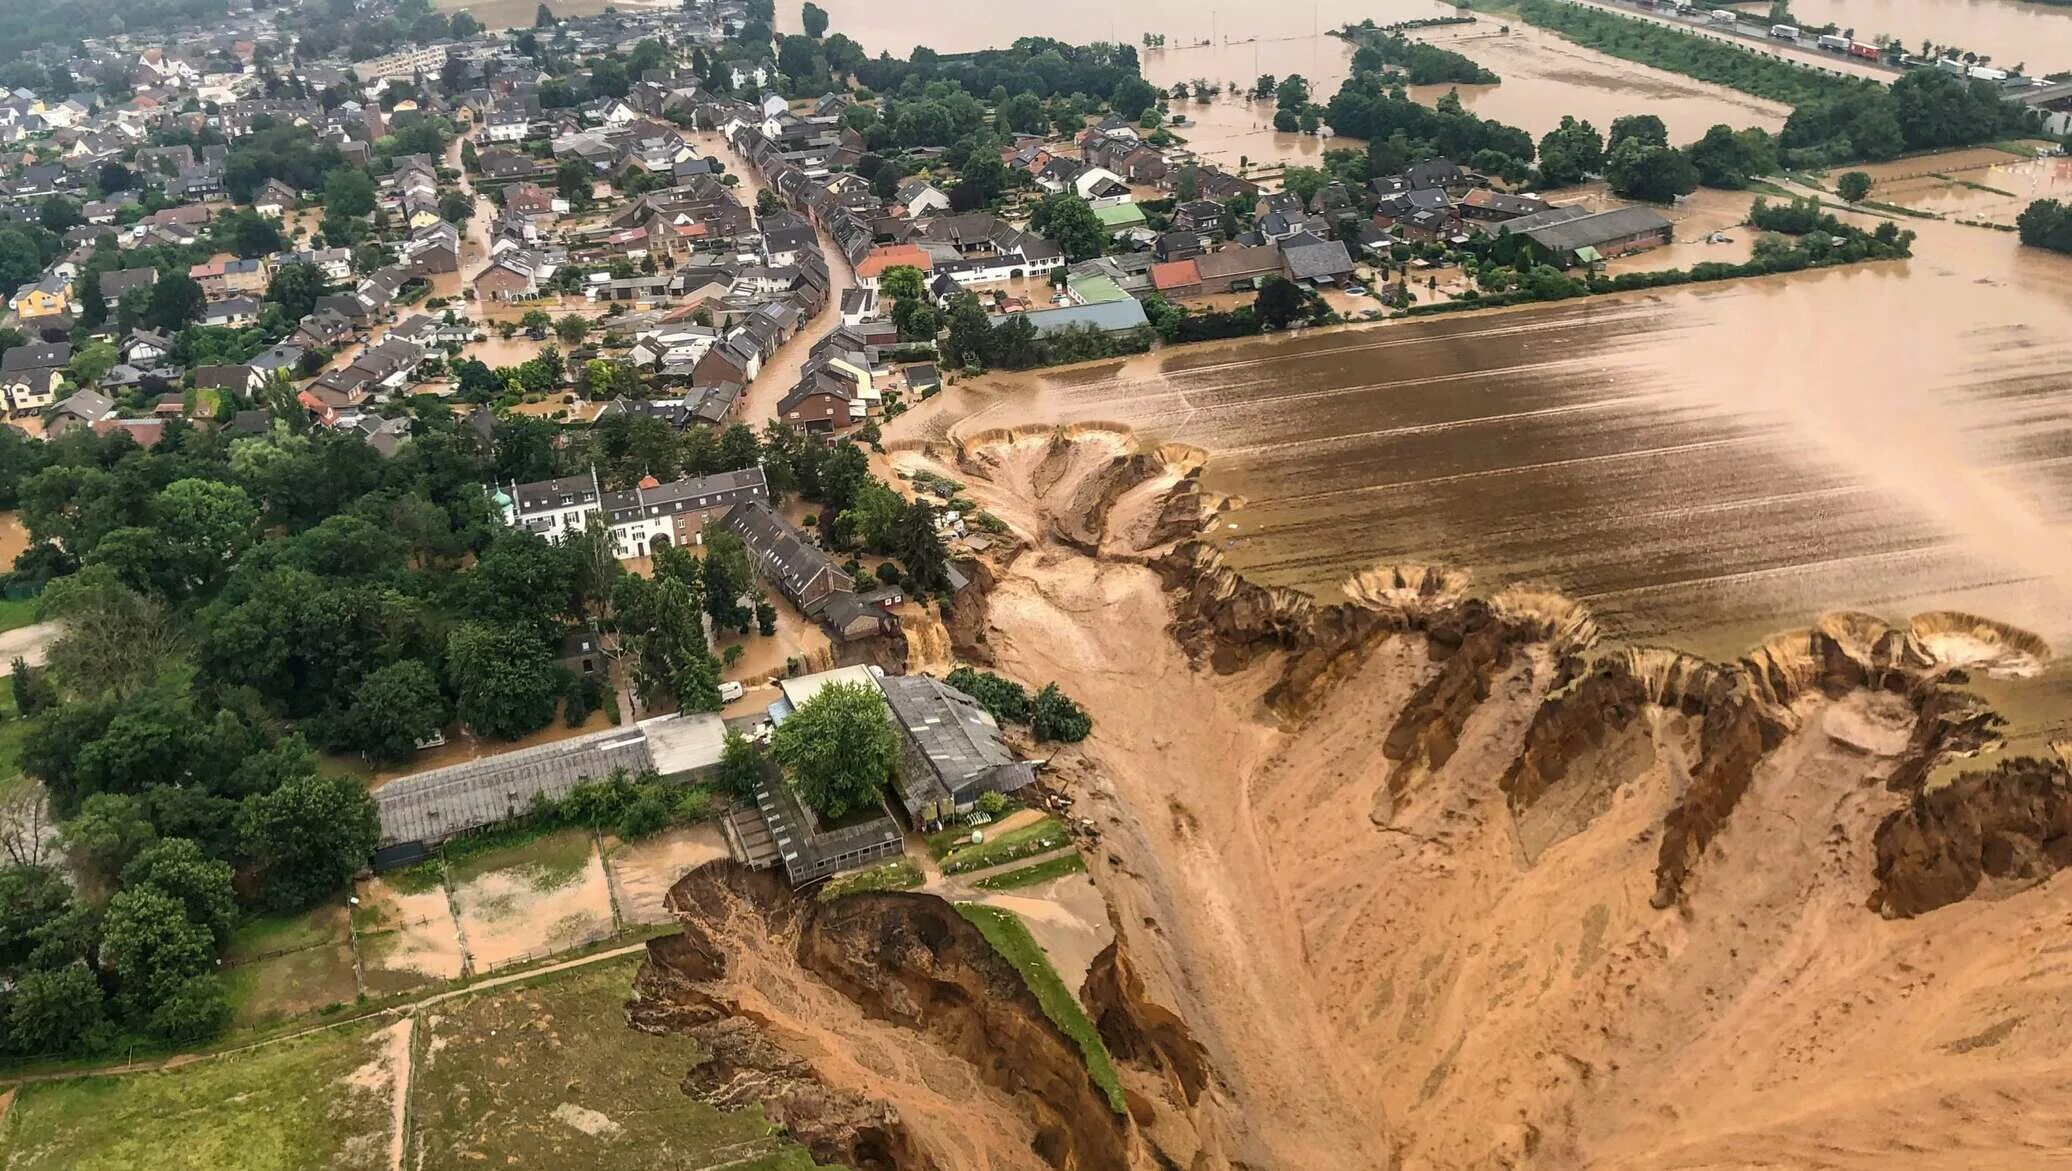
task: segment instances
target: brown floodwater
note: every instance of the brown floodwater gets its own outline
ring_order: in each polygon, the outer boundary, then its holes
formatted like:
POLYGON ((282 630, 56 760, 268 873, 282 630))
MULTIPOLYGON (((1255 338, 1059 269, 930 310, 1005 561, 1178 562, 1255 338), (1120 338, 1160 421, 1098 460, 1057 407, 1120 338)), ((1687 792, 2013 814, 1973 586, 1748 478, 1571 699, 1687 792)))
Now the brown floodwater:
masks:
POLYGON ((1854 29, 1857 40, 1871 41, 1880 34, 1898 37, 1913 52, 1924 39, 1988 56, 2001 68, 2025 63, 2031 77, 2072 68, 2072 8, 2015 0, 1792 0, 1793 15, 1811 24, 1832 24, 1854 29))
MULTIPOLYGON (((1208 450, 1207 484, 1244 501, 1215 530, 1233 564, 1261 580, 1331 594, 1348 576, 1379 563, 1442 563, 1469 569, 1485 589, 1519 582, 1552 587, 1586 602, 1613 637, 1728 656, 1830 609, 1862 609, 1895 618, 1942 608, 1983 614, 2035 630, 2063 651, 2072 645, 2072 259, 2020 248, 2009 234, 1919 220, 1914 260, 1546 306, 1171 351, 1029 377, 987 379, 962 392, 963 432, 1036 420, 1105 420, 1208 450)), ((2029 696, 2023 731, 2065 733, 2072 673, 2060 670, 2029 696)))
MULTIPOLYGON (((1488 18, 1469 28, 1430 30, 1422 38, 1464 54, 1496 73, 1503 80, 1496 86, 1458 87, 1464 105, 1480 116, 1525 129, 1537 136, 1554 128, 1566 114, 1591 122, 1602 132, 1621 115, 1646 112, 1662 117, 1674 142, 1694 140, 1715 124, 1780 130, 1790 107, 1599 53, 1529 26, 1513 23, 1505 33, 1498 21, 1488 18)), ((1412 96, 1433 103, 1453 86, 1413 87, 1412 96)))

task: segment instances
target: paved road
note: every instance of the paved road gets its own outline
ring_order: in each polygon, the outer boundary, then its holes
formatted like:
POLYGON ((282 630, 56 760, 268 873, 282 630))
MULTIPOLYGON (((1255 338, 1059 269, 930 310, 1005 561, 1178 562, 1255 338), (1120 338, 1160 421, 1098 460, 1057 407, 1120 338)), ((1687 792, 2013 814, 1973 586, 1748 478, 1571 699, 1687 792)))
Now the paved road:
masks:
POLYGON ((1759 32, 1730 31, 1729 27, 1675 17, 1638 9, 1629 4, 1615 3, 1608 0, 1566 0, 1579 6, 1597 8, 1623 16, 1674 28, 1685 33, 1736 45, 1756 53, 1834 75, 1866 78, 1888 84, 1905 71, 1897 68, 1819 50, 1809 39, 1796 44, 1770 38, 1759 32))

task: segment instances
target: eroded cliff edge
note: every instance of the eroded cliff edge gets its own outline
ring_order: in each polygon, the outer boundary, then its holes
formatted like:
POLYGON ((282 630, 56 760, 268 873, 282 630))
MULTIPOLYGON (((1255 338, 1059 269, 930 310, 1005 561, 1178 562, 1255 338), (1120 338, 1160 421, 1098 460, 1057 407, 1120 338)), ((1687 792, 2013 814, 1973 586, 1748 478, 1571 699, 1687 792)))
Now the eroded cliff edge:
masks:
MULTIPOLYGON (((689 1035, 710 1055, 684 1079, 686 1093, 727 1110, 757 1105, 822 1160, 870 1171, 952 1171, 964 1168, 1050 1167, 1063 1171, 1101 1171, 1151 1164, 1131 1118, 1116 1114, 1092 1080, 1076 1045, 1048 1018, 1019 973, 950 904, 932 895, 896 892, 859 894, 824 903, 794 892, 773 874, 717 862, 687 874, 667 897, 683 931, 651 941, 628 1014, 637 1029, 689 1035)), ((1097 967, 1098 1023, 1122 1048, 1114 1056, 1170 1079, 1177 1093, 1199 1095, 1208 1072, 1178 1019, 1148 1004, 1112 947, 1097 967)), ((1132 1110, 1150 1122, 1160 1107, 1148 1098, 1132 1100, 1132 1110)))

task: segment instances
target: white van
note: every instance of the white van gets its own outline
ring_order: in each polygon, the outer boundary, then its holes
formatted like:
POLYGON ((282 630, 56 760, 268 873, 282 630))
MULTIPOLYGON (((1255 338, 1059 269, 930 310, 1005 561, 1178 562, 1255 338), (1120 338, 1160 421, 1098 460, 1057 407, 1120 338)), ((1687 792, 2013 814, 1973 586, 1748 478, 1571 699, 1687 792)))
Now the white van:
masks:
POLYGON ((722 681, 718 686, 718 693, 724 703, 731 703, 742 698, 745 693, 744 685, 737 681, 722 681))

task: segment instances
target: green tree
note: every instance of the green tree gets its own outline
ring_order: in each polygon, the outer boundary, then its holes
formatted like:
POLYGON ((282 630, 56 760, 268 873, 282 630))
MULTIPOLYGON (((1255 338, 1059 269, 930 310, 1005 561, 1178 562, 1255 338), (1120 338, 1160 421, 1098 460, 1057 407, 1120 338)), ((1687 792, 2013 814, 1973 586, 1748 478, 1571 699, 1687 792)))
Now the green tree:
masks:
POLYGON ((357 780, 347 777, 308 774, 246 799, 238 823, 246 852, 261 876, 264 903, 278 910, 299 909, 338 895, 349 878, 368 862, 378 837, 378 822, 372 798, 357 780))
POLYGON ((725 734, 716 780, 719 788, 738 797, 746 798, 752 795, 764 776, 763 756, 753 743, 737 730, 728 729, 725 734))
POLYGON ((1686 154, 1672 148, 1648 145, 1636 138, 1628 138, 1606 156, 1604 168, 1607 179, 1614 192, 1628 198, 1664 203, 1695 190, 1698 184, 1697 169, 1686 154))
POLYGON ((114 983, 117 1005, 137 1025, 146 1025, 158 1006, 174 996, 189 979, 209 971, 215 962, 215 950, 209 929, 188 919, 181 903, 172 896, 149 885, 119 891, 109 900, 102 926, 100 965, 114 983))
POLYGON ((2044 199, 2031 202, 2017 218, 2018 237, 2024 245, 2068 253, 2072 253, 2072 206, 2053 199, 2044 199))
POLYGON ((174 272, 157 280, 149 290, 143 315, 144 322, 154 328, 171 333, 177 333, 201 317, 206 307, 206 298, 199 284, 182 272, 174 272))
POLYGON ((363 169, 356 167, 339 167, 325 175, 323 186, 324 197, 323 202, 327 214, 343 217, 357 217, 369 215, 376 209, 376 186, 371 176, 363 169))
POLYGON ((1274 90, 1277 107, 1281 109, 1298 109, 1308 104, 1310 96, 1308 81, 1299 74, 1292 74, 1282 78, 1274 90))
POLYGON ((143 816, 134 797, 124 793, 98 792, 84 798, 75 817, 65 823, 62 829, 62 841, 75 862, 94 873, 111 878, 121 874, 133 858, 141 854, 155 839, 155 830, 143 816))
POLYGON ((1300 287, 1282 277, 1270 276, 1261 283, 1255 297, 1254 310, 1258 318, 1268 329, 1286 328, 1307 316, 1309 311, 1308 301, 1300 287))
POLYGON ((895 265, 884 270, 879 279, 879 290, 881 295, 900 300, 925 298, 925 279, 920 269, 911 265, 895 265))
POLYGON ((146 1027, 154 1037, 167 1042, 185 1042, 205 1039, 219 1032, 229 1021, 231 1008, 220 978, 215 973, 204 973, 180 981, 152 1012, 146 1027))
POLYGON ((1630 139, 1637 139, 1647 146, 1665 147, 1669 145, 1667 128, 1661 118, 1652 114, 1623 115, 1614 120, 1605 141, 1605 150, 1614 149, 1621 143, 1630 139))
POLYGON ((817 40, 825 34, 829 21, 828 13, 818 5, 809 0, 802 6, 802 26, 806 36, 817 40))
POLYGON ((838 820, 881 799, 882 788, 897 776, 898 740, 880 693, 870 684, 832 684, 820 689, 778 727, 771 740, 772 755, 784 768, 806 804, 825 817, 838 820))
POLYGON ((448 680, 457 694, 456 712, 460 719, 481 734, 513 741, 545 726, 553 720, 559 688, 546 645, 533 630, 515 625, 468 622, 456 629, 447 641, 448 680))
POLYGON ((1061 251, 1069 262, 1078 262, 1102 255, 1109 236, 1090 206, 1071 192, 1059 192, 1048 196, 1037 204, 1030 217, 1030 229, 1048 240, 1061 251))
POLYGON ((387 665, 369 674, 358 686, 343 722, 346 742, 379 762, 405 761, 415 752, 417 743, 435 734, 449 718, 446 703, 432 669, 420 660, 410 659, 387 665))
POLYGON ((226 863, 208 858, 196 842, 183 838, 162 838, 145 847, 123 868, 122 877, 125 888, 154 887, 181 903, 189 920, 208 929, 218 948, 227 944, 237 921, 236 898, 232 883, 232 868, 226 863))
POLYGON ((17 864, 0 868, 0 967, 11 968, 27 959, 36 946, 39 933, 50 923, 66 913, 72 905, 71 888, 61 873, 53 866, 17 864))
POLYGON ((1038 741, 1052 741, 1073 743, 1083 740, 1091 731, 1092 721, 1084 710, 1061 691, 1054 681, 1046 686, 1036 695, 1032 708, 1032 729, 1038 741))
POLYGON ((268 286, 266 296, 268 300, 280 305, 288 318, 299 321, 313 313, 318 300, 331 292, 329 281, 320 268, 307 264, 287 264, 277 269, 268 286))
POLYGON ((59 1054, 75 1049, 100 1032, 105 1023, 104 995, 98 981, 84 964, 74 963, 55 969, 23 973, 14 985, 11 1008, 6 1013, 8 1046, 18 1053, 28 1055, 59 1054))
POLYGON ((959 667, 950 672, 945 681, 950 686, 972 697, 1001 723, 1027 723, 1031 716, 1031 696, 1021 685, 995 674, 966 667, 959 667))
POLYGON ((1539 167, 1543 184, 1552 187, 1568 186, 1581 182, 1588 174, 1600 170, 1604 164, 1604 146, 1602 138, 1590 123, 1564 114, 1558 127, 1542 137, 1538 147, 1539 167))
POLYGON ((556 320, 553 327, 556 337, 565 345, 572 347, 579 345, 590 333, 592 326, 588 319, 578 314, 568 313, 556 320))
POLYGON ((1836 182, 1836 191, 1841 198, 1850 203, 1860 202, 1868 196, 1872 188, 1871 176, 1862 171, 1847 171, 1838 176, 1836 182))

